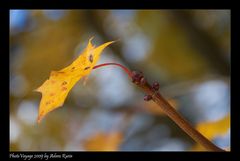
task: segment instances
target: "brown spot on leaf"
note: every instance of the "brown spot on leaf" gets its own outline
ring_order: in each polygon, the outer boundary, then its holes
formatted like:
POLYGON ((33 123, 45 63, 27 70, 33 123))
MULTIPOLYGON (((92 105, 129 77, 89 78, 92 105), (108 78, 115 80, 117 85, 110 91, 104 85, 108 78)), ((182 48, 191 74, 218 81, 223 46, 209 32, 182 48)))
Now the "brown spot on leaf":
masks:
POLYGON ((60 90, 65 91, 67 90, 67 87, 61 87, 63 88, 60 90))
POLYGON ((65 80, 62 84, 62 85, 66 85, 67 83, 65 80))
POLYGON ((44 104, 48 105, 52 102, 48 101, 44 104))
POLYGON ((84 70, 86 70, 90 68, 91 67, 85 67, 84 70))
POLYGON ((93 57, 92 53, 89 57, 89 60, 92 64, 93 62, 93 57))
POLYGON ((73 72, 75 68, 76 67, 72 67, 71 70, 71 72, 73 72))
POLYGON ((44 113, 44 111, 41 111, 40 115, 41 117, 44 113))
POLYGON ((54 93, 50 93, 50 96, 54 96, 55 94, 54 93))
POLYGON ((57 81, 52 80, 51 79, 51 83, 53 84, 57 81))
POLYGON ((52 71, 51 76, 56 76, 59 75, 55 72, 53 72, 52 71))

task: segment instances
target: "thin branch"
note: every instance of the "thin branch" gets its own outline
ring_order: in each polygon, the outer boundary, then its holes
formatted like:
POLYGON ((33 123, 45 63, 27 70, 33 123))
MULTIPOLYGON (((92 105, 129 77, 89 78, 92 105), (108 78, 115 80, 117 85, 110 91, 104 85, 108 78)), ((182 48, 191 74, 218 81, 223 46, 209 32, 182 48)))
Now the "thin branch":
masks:
POLYGON ((198 143, 200 144, 208 150, 211 151, 218 151, 223 152, 225 151, 215 145, 209 140, 205 137, 199 132, 193 128, 191 124, 178 113, 166 100, 162 95, 151 86, 149 84, 143 76, 142 73, 134 72, 133 77, 133 82, 144 91, 147 95, 151 99, 162 109, 165 114, 169 117, 185 132, 194 140, 198 143))

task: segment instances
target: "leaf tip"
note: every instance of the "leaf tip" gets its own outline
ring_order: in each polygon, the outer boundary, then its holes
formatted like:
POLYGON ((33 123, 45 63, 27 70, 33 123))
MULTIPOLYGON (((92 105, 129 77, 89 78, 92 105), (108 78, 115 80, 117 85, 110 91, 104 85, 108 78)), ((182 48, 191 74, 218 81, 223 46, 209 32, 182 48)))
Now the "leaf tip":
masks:
POLYGON ((34 88, 33 92, 41 92, 39 88, 35 89, 34 88))
POLYGON ((107 46, 108 45, 109 45, 113 43, 117 43, 115 42, 120 41, 118 40, 120 39, 108 42, 107 46))
POLYGON ((94 38, 94 36, 92 36, 89 40, 90 43, 94 38))
POLYGON ((38 116, 37 121, 38 125, 40 123, 44 115, 42 111, 38 116))
POLYGON ((122 41, 121 40, 119 37, 117 40, 111 41, 115 43, 116 42, 122 41))
POLYGON ((41 121, 42 119, 42 117, 38 116, 37 121, 38 125, 41 121))

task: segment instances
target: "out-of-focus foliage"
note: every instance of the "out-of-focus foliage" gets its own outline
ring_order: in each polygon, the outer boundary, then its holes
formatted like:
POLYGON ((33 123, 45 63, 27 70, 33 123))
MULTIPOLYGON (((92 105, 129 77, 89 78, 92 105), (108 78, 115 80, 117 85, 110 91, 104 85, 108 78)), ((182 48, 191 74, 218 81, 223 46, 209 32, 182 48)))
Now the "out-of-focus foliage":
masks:
MULTIPOLYGON (((223 118, 219 120, 211 122, 202 122, 197 125, 196 128, 198 131, 210 140, 212 140, 217 137, 224 137, 229 129, 230 127, 230 115, 228 115, 223 118)), ((197 144, 191 149, 194 151, 198 150, 199 151, 203 151, 206 149, 199 144, 197 144)))
POLYGON ((153 48, 150 53, 149 62, 146 63, 151 63, 162 68, 163 71, 158 71, 169 74, 166 78, 173 79, 192 79, 200 75, 205 73, 207 69, 206 63, 201 55, 197 53, 198 51, 192 48, 190 43, 189 43, 185 33, 182 31, 181 26, 174 21, 170 18, 167 12, 163 12, 156 15, 154 11, 150 12, 141 12, 139 15, 139 24, 144 28, 147 33, 153 37, 153 44, 154 42, 153 48), (157 21, 160 17, 164 21, 157 21))
POLYGON ((211 139, 212 139, 218 135, 224 135, 227 131, 228 129, 229 131, 230 123, 230 115, 225 116, 224 118, 214 122, 202 122, 197 125, 196 129, 208 138, 211 139))
POLYGON ((86 150, 91 151, 117 151, 121 142, 122 142, 123 137, 121 133, 119 132, 111 132, 107 133, 99 132, 95 134, 93 134, 95 135, 91 137, 91 136, 84 142, 84 146, 86 150))
MULTIPOLYGON (((101 133, 108 137, 114 131, 121 132, 121 141, 114 143, 113 149, 130 151, 134 150, 186 151, 190 149, 196 143, 168 118, 155 108, 153 102, 143 102, 144 94, 133 85, 124 72, 115 67, 103 68, 92 71, 85 87, 82 79, 76 84, 65 101, 64 108, 59 108, 43 120, 40 124, 36 124, 40 94, 33 91, 47 79, 52 70, 58 70, 74 61, 85 47, 89 38, 95 36, 94 42, 97 46, 103 43, 113 40, 121 40, 104 50, 99 63, 108 62, 116 62, 124 65, 133 70, 141 70, 150 82, 159 81, 160 85, 160 92, 176 104, 176 109, 194 125, 219 120, 228 115, 230 110, 230 87, 229 83, 230 75, 230 10, 225 10, 81 10, 10 10, 10 151, 39 150, 72 150, 76 151, 87 150, 85 144, 101 133)), ((226 133, 223 137, 217 137, 212 140, 215 144, 222 148, 230 147, 230 134, 226 133)), ((215 129, 209 126, 208 130, 215 129)))

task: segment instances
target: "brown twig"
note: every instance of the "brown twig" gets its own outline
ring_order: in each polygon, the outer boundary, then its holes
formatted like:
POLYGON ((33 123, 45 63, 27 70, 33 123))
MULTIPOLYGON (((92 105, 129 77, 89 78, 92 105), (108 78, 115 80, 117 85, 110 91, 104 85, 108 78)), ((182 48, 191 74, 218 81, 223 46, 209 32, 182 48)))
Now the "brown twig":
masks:
POLYGON ((150 100, 152 99, 155 103, 159 105, 159 106, 167 116, 171 118, 177 125, 193 139, 198 143, 200 144, 208 150, 211 151, 216 151, 223 152, 225 151, 215 145, 200 133, 192 127, 190 123, 179 114, 164 98, 154 87, 149 85, 149 84, 143 76, 141 72, 138 72, 134 71, 132 76, 133 82, 134 83, 144 91, 147 95, 146 94, 145 100, 150 100))

